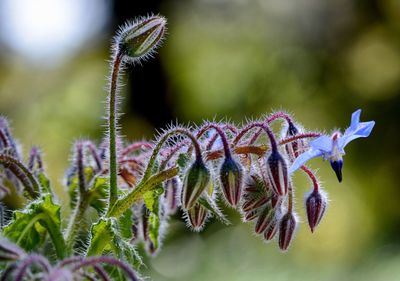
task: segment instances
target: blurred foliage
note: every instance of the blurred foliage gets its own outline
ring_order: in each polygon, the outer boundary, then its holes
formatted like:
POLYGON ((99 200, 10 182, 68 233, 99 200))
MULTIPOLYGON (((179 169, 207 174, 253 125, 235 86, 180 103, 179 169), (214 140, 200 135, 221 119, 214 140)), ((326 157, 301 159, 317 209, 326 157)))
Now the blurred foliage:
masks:
MULTIPOLYGON (((246 117, 257 118, 273 109, 284 109, 294 114, 307 128, 347 128, 351 112, 358 108, 363 108, 363 120, 374 120, 378 123, 371 137, 347 148, 343 183, 338 185, 327 163, 321 167, 320 174, 331 200, 326 216, 315 234, 311 234, 306 225, 302 224, 292 248, 285 254, 280 254, 274 245, 267 245, 253 236, 249 225, 226 227, 217 222, 208 226, 203 234, 188 234, 182 222, 172 221, 173 228, 159 256, 144 262, 149 265, 148 274, 156 280, 400 280, 400 209, 397 204, 400 196, 397 179, 400 162, 394 150, 398 146, 399 130, 398 126, 400 105, 400 2, 395 0, 370 1, 318 0, 285 1, 275 0, 198 0, 194 1, 164 1, 160 10, 169 20, 169 35, 160 53, 168 79, 168 96, 174 117, 181 122, 201 122, 202 118, 230 119, 239 122, 246 117)), ((69 147, 73 139, 85 137, 101 138, 105 77, 108 73, 107 56, 108 40, 98 47, 84 50, 66 64, 48 70, 26 66, 23 60, 3 52, 3 58, 0 62, 0 112, 10 118, 15 132, 26 149, 33 144, 39 144, 46 153, 45 158, 52 181, 58 183, 61 199, 65 192, 59 183, 67 164, 69 147)), ((126 114, 122 118, 123 134, 132 140, 156 133, 147 119, 140 117, 123 104, 126 114)), ((301 174, 295 176, 296 192, 305 193, 311 186, 301 174)), ((301 218, 306 219, 301 207, 304 202, 296 202, 301 218)), ((230 217, 237 222, 240 218, 232 213, 230 217)), ((67 210, 67 202, 62 206, 67 210)))

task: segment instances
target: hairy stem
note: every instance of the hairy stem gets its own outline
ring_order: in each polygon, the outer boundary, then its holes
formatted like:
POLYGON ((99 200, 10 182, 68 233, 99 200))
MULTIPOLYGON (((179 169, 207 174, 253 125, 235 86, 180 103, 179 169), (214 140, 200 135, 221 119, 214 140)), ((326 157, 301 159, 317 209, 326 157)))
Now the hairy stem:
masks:
POLYGON ((300 139, 309 138, 313 138, 321 136, 321 133, 314 132, 310 132, 308 133, 304 133, 289 137, 284 139, 279 142, 279 145, 283 145, 300 139))
POLYGON ((66 234, 67 251, 72 252, 74 244, 75 237, 81 225, 80 223, 88 206, 88 198, 85 174, 84 169, 83 142, 76 142, 76 157, 75 155, 78 178, 78 201, 72 214, 70 218, 66 234))
MULTIPOLYGON (((269 124, 278 119, 282 119, 286 121, 289 124, 294 124, 290 115, 284 112, 280 111, 277 112, 273 113, 273 114, 266 118, 265 123, 268 124, 269 124)), ((249 145, 254 144, 262 132, 262 129, 259 129, 253 136, 249 142, 249 145)))
POLYGON ((312 182, 314 191, 317 192, 318 192, 319 189, 319 185, 317 177, 315 175, 312 170, 310 170, 307 166, 303 165, 301 168, 308 176, 312 182))
POLYGON ((113 206, 118 198, 117 179, 118 174, 117 159, 117 149, 116 145, 117 131, 117 120, 118 112, 117 102, 118 104, 117 96, 119 75, 120 69, 122 62, 123 54, 119 51, 114 58, 111 79, 111 83, 109 95, 108 121, 109 147, 109 179, 110 183, 109 202, 109 207, 113 206))
POLYGON ((183 128, 176 128, 164 134, 160 139, 154 149, 149 161, 145 172, 142 181, 145 182, 150 176, 154 167, 157 157, 163 145, 171 136, 176 135, 183 135, 187 137, 191 140, 193 145, 195 149, 196 159, 201 159, 202 158, 200 145, 199 144, 196 138, 192 134, 191 132, 183 128))
POLYGON ((255 122, 248 125, 239 132, 235 138, 232 144, 232 147, 235 147, 241 139, 242 138, 252 129, 258 127, 265 131, 270 141, 272 151, 276 151, 277 149, 277 144, 276 139, 272 131, 268 125, 261 122, 255 122))
POLYGON ((199 130, 197 134, 197 138, 200 138, 204 133, 210 129, 215 129, 221 140, 223 145, 224 152, 226 157, 230 157, 231 155, 230 148, 225 133, 218 125, 213 123, 208 123, 210 124, 207 124, 199 130))
POLYGON ((39 196, 40 192, 40 187, 39 183, 36 178, 23 163, 16 159, 7 155, 0 155, 0 164, 4 165, 6 168, 10 169, 13 173, 22 183, 31 199, 35 199, 39 196))
POLYGON ((117 201, 115 205, 108 211, 107 217, 114 217, 118 218, 128 209, 135 203, 142 198, 145 193, 151 190, 156 186, 164 181, 174 177, 178 174, 179 169, 175 166, 174 168, 168 169, 158 173, 158 174, 152 176, 146 180, 143 178, 141 182, 136 186, 134 190, 123 198, 117 201))

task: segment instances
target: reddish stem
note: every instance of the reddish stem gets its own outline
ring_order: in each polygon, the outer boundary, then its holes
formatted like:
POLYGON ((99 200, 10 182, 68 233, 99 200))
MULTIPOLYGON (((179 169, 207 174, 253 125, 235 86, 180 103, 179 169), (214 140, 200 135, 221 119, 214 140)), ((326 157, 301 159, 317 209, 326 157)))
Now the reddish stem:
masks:
POLYGON ((317 179, 315 175, 309 168, 304 165, 302 166, 301 167, 301 168, 308 176, 311 180, 313 184, 314 192, 318 192, 319 188, 319 184, 317 179))
POLYGON ((315 132, 308 132, 310 133, 297 134, 299 135, 292 136, 284 139, 279 142, 279 145, 283 145, 294 141, 299 139, 308 138, 313 138, 321 136, 321 133, 315 132))
POLYGON ((277 149, 277 145, 275 137, 272 131, 268 125, 261 122, 256 122, 248 125, 239 132, 235 138, 232 144, 233 147, 237 145, 241 138, 245 136, 248 132, 249 131, 254 128, 259 127, 266 132, 270 141, 272 151, 276 151, 277 149))

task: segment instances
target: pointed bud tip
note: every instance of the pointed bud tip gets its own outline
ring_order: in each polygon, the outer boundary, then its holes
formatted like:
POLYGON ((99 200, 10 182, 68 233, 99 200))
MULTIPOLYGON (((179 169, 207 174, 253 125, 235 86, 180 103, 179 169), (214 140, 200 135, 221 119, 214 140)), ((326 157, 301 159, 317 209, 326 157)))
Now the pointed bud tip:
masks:
POLYGON ((286 213, 281 219, 279 226, 279 242, 278 240, 279 248, 283 251, 287 251, 290 245, 293 238, 297 223, 295 216, 291 213, 286 213))
POLYGON ((226 200, 232 207, 236 208, 240 202, 242 194, 243 178, 243 174, 241 165, 230 156, 225 158, 220 170, 220 178, 223 194, 226 200))
POLYGON ((305 203, 308 222, 310 229, 312 233, 316 230, 315 229, 319 224, 326 210, 327 203, 327 199, 326 195, 322 192, 313 190, 308 196, 305 203))
POLYGON ((289 182, 289 177, 287 164, 285 158, 283 158, 281 154, 277 150, 271 152, 267 159, 267 165, 266 169, 268 178, 271 184, 272 188, 276 195, 283 196, 287 194, 289 182))
POLYGON ((142 18, 131 23, 127 23, 124 27, 122 27, 116 39, 118 49, 123 54, 125 59, 132 61, 139 60, 151 56, 155 49, 161 42, 164 36, 166 29, 166 19, 161 16, 152 16, 143 18, 142 18))
POLYGON ((193 162, 192 166, 188 170, 186 173, 184 183, 182 189, 182 196, 181 200, 183 209, 186 210, 191 209, 196 203, 198 199, 207 187, 210 181, 210 173, 208 169, 205 165, 201 159, 193 162))

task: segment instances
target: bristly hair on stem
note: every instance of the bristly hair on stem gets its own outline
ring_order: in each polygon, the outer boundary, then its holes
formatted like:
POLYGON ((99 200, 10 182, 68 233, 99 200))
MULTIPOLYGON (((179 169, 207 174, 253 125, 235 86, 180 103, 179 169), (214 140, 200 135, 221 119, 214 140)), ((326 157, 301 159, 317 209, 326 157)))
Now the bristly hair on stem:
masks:
POLYGON ((117 160, 118 154, 116 141, 118 134, 118 104, 119 100, 118 91, 120 76, 124 63, 136 62, 151 56, 160 44, 164 35, 166 28, 166 21, 164 17, 158 16, 152 16, 150 17, 142 18, 136 21, 127 24, 120 30, 115 38, 114 45, 114 50, 112 62, 112 69, 109 94, 108 99, 108 127, 109 149, 109 182, 110 186, 109 207, 113 206, 118 198, 117 189, 117 183, 118 167, 117 160))

